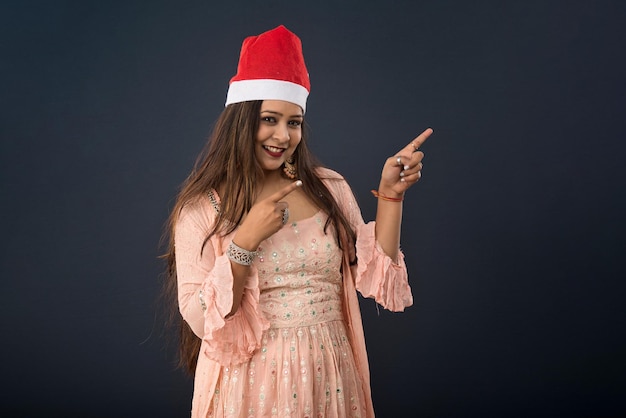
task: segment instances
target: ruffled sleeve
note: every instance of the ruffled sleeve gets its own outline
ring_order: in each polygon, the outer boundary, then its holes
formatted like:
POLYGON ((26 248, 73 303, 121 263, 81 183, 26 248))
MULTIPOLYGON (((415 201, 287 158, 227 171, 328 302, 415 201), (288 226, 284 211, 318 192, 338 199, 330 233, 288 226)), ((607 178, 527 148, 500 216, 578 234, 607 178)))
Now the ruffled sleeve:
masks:
POLYGON ((325 169, 320 174, 340 205, 356 233, 356 249, 357 263, 353 270, 356 289, 365 297, 372 298, 379 304, 390 311, 402 311, 413 304, 412 292, 408 280, 408 275, 402 251, 398 251, 398 257, 395 261, 385 254, 375 237, 375 221, 365 223, 362 217, 360 209, 352 192, 345 179, 333 171, 325 169))
POLYGON ((216 212, 207 199, 202 199, 184 206, 175 227, 175 245, 179 308, 182 316, 197 336, 202 339, 205 354, 211 359, 224 365, 241 363, 251 357, 254 351, 260 347, 261 333, 270 326, 259 310, 258 275, 252 266, 246 280, 244 292, 240 307, 233 316, 226 317, 232 308, 233 296, 233 278, 230 261, 225 253, 225 247, 230 241, 229 237, 220 238, 214 235, 204 243, 216 220, 216 212))
POLYGON ((388 256, 384 252, 375 238, 375 222, 373 221, 356 227, 357 239, 356 243, 357 263, 355 279, 357 290, 365 297, 372 298, 386 309, 396 312, 402 311, 413 304, 412 292, 408 282, 408 276, 403 253, 399 250, 397 264, 388 256))

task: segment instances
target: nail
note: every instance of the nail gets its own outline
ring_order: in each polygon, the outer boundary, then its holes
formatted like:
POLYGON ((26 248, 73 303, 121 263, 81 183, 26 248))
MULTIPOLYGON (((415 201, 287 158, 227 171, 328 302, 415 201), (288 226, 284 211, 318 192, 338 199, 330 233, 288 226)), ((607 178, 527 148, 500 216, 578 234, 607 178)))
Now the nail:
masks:
POLYGON ((404 170, 408 170, 410 168, 409 165, 404 165, 404 170))

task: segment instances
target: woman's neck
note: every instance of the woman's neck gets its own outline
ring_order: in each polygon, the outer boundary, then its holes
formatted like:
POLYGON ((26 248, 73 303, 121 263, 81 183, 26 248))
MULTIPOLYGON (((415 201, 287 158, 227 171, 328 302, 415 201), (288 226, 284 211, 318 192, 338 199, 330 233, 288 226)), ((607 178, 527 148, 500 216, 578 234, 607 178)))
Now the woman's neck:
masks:
POLYGON ((271 194, 286 186, 289 182, 289 179, 286 179, 282 174, 281 170, 273 170, 271 171, 264 171, 264 175, 262 179, 260 179, 258 185, 262 195, 266 195, 271 194))
POLYGON ((262 186, 266 187, 267 186, 277 185, 284 184, 286 179, 282 174, 281 170, 274 170, 270 171, 264 171, 264 175, 260 182, 262 186))

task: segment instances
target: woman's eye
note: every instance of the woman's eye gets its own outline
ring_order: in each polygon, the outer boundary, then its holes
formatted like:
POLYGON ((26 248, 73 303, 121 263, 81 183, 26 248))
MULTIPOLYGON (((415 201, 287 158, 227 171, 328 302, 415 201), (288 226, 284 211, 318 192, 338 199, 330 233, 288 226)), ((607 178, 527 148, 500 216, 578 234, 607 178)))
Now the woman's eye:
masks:
POLYGON ((262 118, 263 121, 271 123, 275 122, 275 118, 273 117, 267 116, 262 118))
POLYGON ((296 127, 297 127, 301 126, 302 122, 298 120, 293 120, 289 122, 290 125, 296 127))

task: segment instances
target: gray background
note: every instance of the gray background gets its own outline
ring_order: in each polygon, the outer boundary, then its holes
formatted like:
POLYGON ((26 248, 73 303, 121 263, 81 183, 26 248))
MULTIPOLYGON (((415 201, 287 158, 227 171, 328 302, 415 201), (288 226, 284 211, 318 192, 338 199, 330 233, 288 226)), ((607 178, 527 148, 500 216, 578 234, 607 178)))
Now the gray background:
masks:
POLYGON ((234 74, 242 38, 284 24, 301 37, 312 81, 307 118, 312 128, 312 147, 322 162, 346 175, 367 219, 374 218, 375 200, 368 191, 377 185, 382 162, 429 125, 436 131, 423 148, 426 154, 423 180, 407 194, 402 242, 417 303, 403 314, 380 313, 370 300, 362 304, 371 365, 374 402, 379 416, 468 417, 523 417, 527 416, 608 417, 626 415, 625 257, 624 187, 626 63, 626 1, 513 1, 347 2, 249 1, 215 3, 206 1, 4 1, 0 7, 0 99, 2 230, 0 311, 3 389, 0 394, 2 416, 185 417, 190 409, 191 382, 173 368, 173 348, 167 346, 157 312, 161 270, 159 239, 179 184, 184 180, 223 106, 229 78, 234 74))

